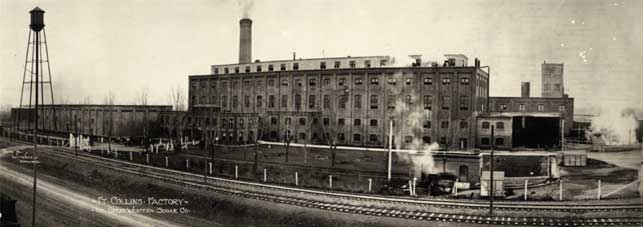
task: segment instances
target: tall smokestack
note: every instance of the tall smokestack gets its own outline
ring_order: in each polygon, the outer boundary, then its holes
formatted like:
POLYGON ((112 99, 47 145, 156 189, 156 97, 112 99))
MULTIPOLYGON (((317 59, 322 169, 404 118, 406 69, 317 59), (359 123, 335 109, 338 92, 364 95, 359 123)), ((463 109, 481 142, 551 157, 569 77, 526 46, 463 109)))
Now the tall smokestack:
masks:
POLYGON ((251 38, 251 30, 252 22, 253 21, 248 18, 244 18, 240 20, 240 34, 239 57, 239 63, 249 63, 253 60, 251 60, 252 56, 251 51, 252 53, 251 38))
POLYGON ((522 82, 521 87, 521 97, 526 98, 530 97, 530 82, 522 82))

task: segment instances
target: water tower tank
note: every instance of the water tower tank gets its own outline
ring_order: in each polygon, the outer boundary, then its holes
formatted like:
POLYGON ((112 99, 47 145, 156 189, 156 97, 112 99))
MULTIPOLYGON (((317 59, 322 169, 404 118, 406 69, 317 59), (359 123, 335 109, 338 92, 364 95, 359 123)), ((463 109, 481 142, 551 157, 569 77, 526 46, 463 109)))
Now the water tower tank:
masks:
POLYGON ((33 31, 37 32, 41 31, 44 27, 44 15, 45 11, 44 11, 38 7, 35 7, 34 9, 30 11, 31 16, 31 20, 30 27, 33 31))

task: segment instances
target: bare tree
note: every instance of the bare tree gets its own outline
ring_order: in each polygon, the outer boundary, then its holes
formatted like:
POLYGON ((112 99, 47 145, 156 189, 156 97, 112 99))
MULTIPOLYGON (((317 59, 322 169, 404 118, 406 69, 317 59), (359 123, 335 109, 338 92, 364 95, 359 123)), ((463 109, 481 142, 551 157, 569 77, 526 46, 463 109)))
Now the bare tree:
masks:
POLYGON ((148 105, 148 90, 146 89, 141 89, 137 94, 136 99, 135 101, 136 105, 148 105))
POLYGON ((104 104, 107 105, 107 108, 109 112, 108 125, 108 150, 112 151, 111 150, 111 144, 113 128, 113 115, 114 109, 113 111, 113 106, 115 102, 115 96, 114 94, 110 89, 104 98, 104 104))
POLYGON ((179 86, 174 87, 176 88, 171 88, 170 92, 168 97, 170 105, 172 105, 174 110, 176 111, 180 111, 185 110, 185 105, 184 90, 179 86))

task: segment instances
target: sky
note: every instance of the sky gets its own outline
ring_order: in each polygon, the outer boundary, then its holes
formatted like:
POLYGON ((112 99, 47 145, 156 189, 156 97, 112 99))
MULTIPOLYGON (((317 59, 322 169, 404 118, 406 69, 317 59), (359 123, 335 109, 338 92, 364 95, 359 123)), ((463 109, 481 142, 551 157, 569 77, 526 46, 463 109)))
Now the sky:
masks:
POLYGON ((521 81, 531 81, 531 96, 540 96, 542 62, 564 63, 565 92, 575 99, 576 109, 623 107, 638 107, 643 105, 642 77, 643 71, 643 27, 639 24, 643 1, 633 0, 596 1, 592 0, 561 1, 557 0, 386 1, 370 0, 261 0, 257 1, 205 0, 136 0, 120 1, 98 0, 46 0, 34 1, 0 0, 0 97, 0 106, 19 105, 28 33, 29 11, 37 5, 44 10, 50 61, 56 100, 74 103, 86 102, 102 104, 107 92, 114 92, 117 104, 134 104, 137 95, 144 91, 149 94, 150 104, 169 104, 168 94, 172 88, 179 86, 187 91, 188 75, 209 74, 209 65, 234 63, 238 61, 239 19, 246 15, 253 20, 252 58, 264 61, 290 59, 295 51, 298 58, 374 55, 406 56, 410 54, 423 54, 425 60, 443 61, 443 54, 461 53, 469 56, 471 66, 474 58, 480 59, 482 65, 489 65, 491 70, 491 96, 519 96, 521 81))

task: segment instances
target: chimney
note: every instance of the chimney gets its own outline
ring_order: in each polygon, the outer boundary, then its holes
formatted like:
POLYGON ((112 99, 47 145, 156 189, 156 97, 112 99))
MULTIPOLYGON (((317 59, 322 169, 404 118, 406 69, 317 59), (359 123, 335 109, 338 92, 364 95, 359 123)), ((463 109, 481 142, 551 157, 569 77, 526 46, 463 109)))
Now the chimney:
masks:
POLYGON ((240 20, 240 34, 239 57, 239 63, 249 63, 251 62, 252 54, 251 37, 252 39, 251 30, 252 22, 253 21, 248 18, 244 18, 240 20))
POLYGON ((525 98, 529 98, 530 96, 530 82, 522 82, 521 85, 521 97, 525 98))

